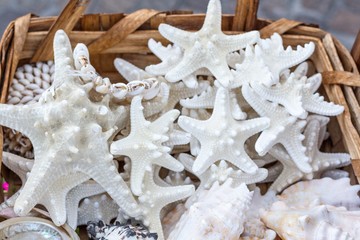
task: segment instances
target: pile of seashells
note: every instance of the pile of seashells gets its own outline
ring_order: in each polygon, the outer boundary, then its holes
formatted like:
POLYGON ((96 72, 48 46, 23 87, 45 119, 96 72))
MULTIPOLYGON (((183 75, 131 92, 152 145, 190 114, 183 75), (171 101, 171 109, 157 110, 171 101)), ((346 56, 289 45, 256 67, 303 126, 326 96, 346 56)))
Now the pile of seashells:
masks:
POLYGON ((210 0, 203 26, 198 32, 189 32, 164 24, 159 25, 160 34, 173 43, 165 47, 151 38, 148 43, 149 48, 162 62, 148 66, 143 70, 122 59, 116 59, 113 64, 128 83, 114 83, 98 74, 91 64, 88 50, 84 44, 78 44, 72 52, 68 36, 60 29, 54 37, 54 62, 19 67, 9 93, 8 104, 0 104, 0 124, 9 128, 3 154, 3 163, 18 175, 23 183, 21 189, 1 205, 0 214, 9 216, 25 216, 38 204, 46 208, 55 225, 69 224, 72 228, 89 223, 88 227, 90 239, 147 239, 275 239, 277 235, 284 239, 360 239, 359 185, 351 186, 347 171, 336 169, 350 164, 350 156, 345 153, 325 153, 318 150, 328 135, 326 128, 330 116, 341 114, 344 108, 326 101, 316 92, 321 84, 321 74, 308 76, 308 60, 316 46, 311 42, 294 50, 290 47, 284 49, 281 36, 276 33, 268 39, 261 39, 257 31, 234 35, 225 35, 221 30, 221 0, 210 0), (255 184, 273 182, 267 193, 263 196, 255 184), (31 140, 33 150, 29 140, 13 130, 21 132, 31 140), (109 224, 114 219, 120 223, 109 224))

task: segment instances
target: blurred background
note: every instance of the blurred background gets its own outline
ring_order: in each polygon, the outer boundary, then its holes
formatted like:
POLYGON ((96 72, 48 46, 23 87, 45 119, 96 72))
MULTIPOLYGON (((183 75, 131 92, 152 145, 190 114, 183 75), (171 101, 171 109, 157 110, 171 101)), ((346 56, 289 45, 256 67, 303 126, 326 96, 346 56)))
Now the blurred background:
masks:
MULTIPOLYGON (((350 50, 357 33, 360 29, 360 0, 264 0, 260 0, 260 5, 258 13, 258 18, 278 19, 283 17, 308 23, 313 23, 318 25, 323 29, 331 33, 335 36, 350 50)), ((92 0, 86 13, 97 13, 132 12, 141 8, 151 8, 159 10, 191 10, 195 12, 205 12, 208 0, 92 0)), ((59 14, 66 4, 68 0, 0 0, 0 33, 1 35, 10 21, 18 17, 26 14, 30 12, 40 16, 55 16, 59 14)), ((223 13, 233 13, 235 8, 236 0, 222 0, 223 9, 223 13)))

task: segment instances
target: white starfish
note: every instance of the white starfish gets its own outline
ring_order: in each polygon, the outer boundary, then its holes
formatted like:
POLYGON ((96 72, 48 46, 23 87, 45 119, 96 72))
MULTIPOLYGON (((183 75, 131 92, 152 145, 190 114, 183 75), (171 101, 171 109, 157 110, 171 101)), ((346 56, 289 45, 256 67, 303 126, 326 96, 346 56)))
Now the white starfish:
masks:
POLYGON ((318 73, 309 78, 306 79, 306 83, 302 91, 302 100, 303 104, 302 104, 304 109, 310 112, 322 115, 331 116, 335 116, 340 114, 344 111, 344 107, 333 103, 324 101, 324 97, 319 95, 319 93, 315 93, 320 86, 321 85, 322 77, 320 73, 318 73))
POLYGON ((66 198, 67 220, 68 225, 74 229, 76 229, 76 228, 78 224, 77 223, 82 221, 78 221, 78 210, 80 202, 85 198, 100 194, 105 192, 105 191, 100 185, 95 182, 91 180, 80 184, 72 189, 68 194, 66 198))
POLYGON ((188 88, 185 84, 181 82, 177 83, 168 83, 162 76, 158 76, 150 74, 128 62, 121 58, 117 58, 114 62, 115 67, 124 78, 128 81, 132 81, 140 79, 155 78, 160 84, 162 88, 167 88, 167 91, 163 90, 161 91, 164 92, 154 99, 150 101, 146 101, 143 103, 145 108, 144 114, 146 117, 154 115, 161 112, 163 113, 173 109, 180 100, 191 97, 195 95, 199 94, 205 90, 210 84, 206 81, 199 81, 196 87, 192 88, 188 88))
POLYGON ((261 39, 255 47, 255 55, 260 56, 268 67, 271 73, 272 77, 271 79, 267 79, 262 81, 265 85, 269 87, 274 84, 278 83, 281 72, 294 66, 306 60, 311 56, 315 49, 315 44, 312 42, 305 44, 304 47, 298 45, 296 50, 292 50, 291 46, 288 46, 286 50, 284 49, 282 39, 278 33, 274 33, 270 38, 266 39, 261 39))
POLYGON ((164 239, 162 227, 160 219, 160 210, 170 203, 175 202, 184 198, 188 197, 193 194, 194 190, 194 185, 188 185, 169 187, 162 187, 155 184, 153 177, 153 172, 151 171, 146 173, 144 179, 144 190, 142 194, 138 197, 138 200, 142 209, 143 216, 144 222, 143 220, 144 225, 149 226, 149 230, 158 234, 160 240, 164 239))
MULTIPOLYGON (((217 90, 220 84, 219 84, 216 79, 214 86, 208 86, 208 88, 199 95, 196 95, 191 98, 183 99, 180 100, 180 104, 184 107, 191 109, 198 109, 202 108, 211 109, 215 106, 214 105, 217 90)), ((237 120, 242 120, 246 119, 247 116, 245 112, 243 112, 238 102, 236 92, 231 90, 229 95, 230 97, 230 106, 233 118, 237 120)))
POLYGON ((269 126, 269 119, 265 118, 260 118, 249 120, 237 121, 230 117, 231 115, 229 103, 229 91, 223 88, 218 88, 213 112, 209 120, 201 121, 183 116, 179 117, 178 123, 185 131, 189 132, 199 140, 201 144, 201 149, 199 154, 197 157, 193 166, 193 171, 199 175, 205 172, 207 168, 211 166, 215 162, 221 159, 228 161, 246 173, 255 173, 258 167, 256 165, 248 156, 244 149, 244 144, 246 139, 269 126))
MULTIPOLYGON (((158 64, 154 65, 150 65, 145 68, 146 72, 148 72, 153 75, 165 75, 169 71, 182 60, 183 56, 183 50, 178 46, 169 44, 166 48, 160 43, 162 42, 157 42, 153 39, 149 39, 148 44, 149 49, 159 58, 163 61, 158 64)), ((197 88, 198 84, 197 75, 212 75, 206 68, 202 68, 189 75, 190 76, 185 76, 182 80, 185 85, 189 88, 197 88)))
POLYGON ((350 164, 350 157, 348 154, 340 153, 324 153, 319 151, 319 146, 318 141, 322 141, 320 134, 319 136, 321 126, 319 122, 315 117, 308 122, 304 132, 305 138, 304 142, 306 149, 306 153, 310 160, 311 168, 311 173, 305 173, 299 170, 297 166, 293 162, 291 158, 284 149, 279 146, 275 146, 268 152, 273 156, 281 162, 283 166, 283 170, 279 176, 274 182, 271 186, 270 189, 280 192, 285 188, 293 183, 297 182, 298 180, 305 179, 309 180, 315 178, 320 177, 323 172, 330 169, 334 169, 340 167, 350 164))
POLYGON ((260 135, 255 145, 256 150, 260 156, 265 155, 275 144, 280 143, 284 146, 300 170, 304 172, 311 172, 311 167, 309 163, 309 159, 305 153, 305 147, 301 144, 304 137, 301 133, 303 128, 306 124, 306 120, 297 120, 297 118, 288 114, 284 107, 274 104, 262 99, 251 87, 246 84, 242 88, 242 93, 246 100, 261 117, 270 117, 270 127, 264 130, 260 135))
POLYGON ((137 96, 132 99, 130 112, 131 122, 131 132, 127 137, 112 143, 110 149, 111 153, 115 155, 127 155, 131 160, 131 174, 130 179, 132 192, 136 195, 140 195, 142 192, 141 186, 143 181, 146 169, 152 169, 153 164, 159 165, 174 171, 182 171, 184 166, 169 154, 170 148, 163 145, 169 138, 168 133, 170 126, 179 114, 179 110, 172 110, 164 114, 155 121, 151 123, 145 119, 142 110, 141 97, 137 96))
POLYGON ((247 184, 247 185, 255 183, 260 182, 266 178, 267 174, 267 170, 264 168, 260 168, 253 174, 249 174, 235 168, 229 165, 225 160, 221 160, 218 162, 211 165, 203 174, 199 175, 192 171, 193 164, 196 158, 188 154, 182 153, 179 156, 180 162, 184 165, 185 169, 200 179, 200 185, 197 190, 198 191, 201 189, 209 189, 216 180, 220 184, 224 183, 227 179, 232 178, 232 182, 233 186, 238 186, 243 183, 247 184))
POLYGON ((220 82, 224 86, 228 86, 233 78, 227 63, 226 58, 227 54, 243 48, 248 44, 252 44, 258 41, 259 37, 259 33, 255 31, 237 35, 225 35, 221 30, 221 5, 220 0, 210 0, 208 6, 204 23, 201 29, 194 33, 184 31, 166 24, 159 24, 159 32, 167 39, 184 49, 184 56, 180 63, 178 64, 165 75, 165 78, 171 81, 177 81, 191 74, 201 68, 206 67, 220 82))
POLYGON ((110 198, 107 194, 101 194, 93 196, 84 199, 80 204, 78 210, 77 226, 86 225, 90 221, 97 221, 101 220, 109 224, 111 220, 116 218, 118 214, 119 207, 114 200, 110 198))
MULTIPOLYGON (((48 189, 44 191, 43 196, 38 202, 40 204, 44 206, 48 211, 53 222, 58 226, 63 225, 66 221, 66 196, 69 191, 77 185, 89 179, 89 177, 84 174, 76 172, 61 178, 52 184, 48 189)), ((22 186, 20 190, 16 193, 9 199, 6 202, 7 205, 13 207, 15 202, 19 195, 26 182, 27 177, 34 165, 34 161, 9 153, 3 151, 3 161, 5 165, 19 176, 22 182, 22 186)))
POLYGON ((55 79, 50 91, 44 93, 39 103, 35 103, 28 106, 16 106, 0 105, 0 120, 1 124, 19 131, 27 135, 34 145, 35 160, 34 165, 29 177, 14 206, 15 212, 20 215, 26 215, 39 201, 47 190, 58 180, 77 172, 82 172, 97 181, 129 215, 137 216, 136 200, 129 193, 127 186, 119 174, 113 162, 113 157, 109 151, 109 142, 119 125, 123 124, 127 114, 124 107, 109 106, 109 95, 105 96, 100 102, 92 102, 89 98, 88 91, 92 89, 92 84, 82 85, 77 78, 69 74, 73 69, 71 47, 69 40, 64 32, 60 30, 55 35, 54 41, 55 69, 55 79))

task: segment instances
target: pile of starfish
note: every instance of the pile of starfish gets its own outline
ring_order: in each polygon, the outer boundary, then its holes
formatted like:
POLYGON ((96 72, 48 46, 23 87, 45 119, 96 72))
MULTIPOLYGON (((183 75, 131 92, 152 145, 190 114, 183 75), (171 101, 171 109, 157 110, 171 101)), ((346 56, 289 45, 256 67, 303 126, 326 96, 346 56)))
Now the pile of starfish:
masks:
POLYGON ((150 65, 143 70, 122 59, 116 59, 113 64, 128 83, 113 83, 107 78, 101 77, 90 63, 89 52, 84 44, 78 44, 73 52, 69 40, 64 31, 58 30, 54 38, 54 53, 55 73, 54 82, 48 90, 44 92, 37 103, 21 106, 0 104, 0 124, 23 133, 31 140, 34 148, 34 161, 9 153, 3 152, 4 164, 19 176, 23 184, 20 190, 1 205, 2 212, 13 207, 13 215, 25 216, 38 204, 44 206, 55 224, 61 225, 67 222, 73 228, 95 220, 103 220, 108 224, 113 218, 125 222, 129 219, 141 222, 164 240, 160 212, 187 198, 186 207, 191 206, 201 194, 217 182, 221 184, 230 178, 233 188, 245 184, 251 187, 260 182, 273 182, 270 189, 279 192, 299 180, 318 178, 330 170, 350 164, 350 155, 343 153, 323 153, 319 149, 328 135, 326 128, 330 116, 340 115, 345 108, 326 101, 316 92, 321 84, 321 73, 309 76, 307 61, 315 50, 315 44, 310 42, 296 49, 284 48, 281 36, 275 32, 270 38, 261 39, 258 30, 235 35, 225 35, 221 29, 221 0, 210 0, 203 26, 198 32, 188 32, 166 24, 160 24, 159 29, 160 34, 172 43, 167 46, 150 38, 148 47, 160 60, 160 64, 150 65))

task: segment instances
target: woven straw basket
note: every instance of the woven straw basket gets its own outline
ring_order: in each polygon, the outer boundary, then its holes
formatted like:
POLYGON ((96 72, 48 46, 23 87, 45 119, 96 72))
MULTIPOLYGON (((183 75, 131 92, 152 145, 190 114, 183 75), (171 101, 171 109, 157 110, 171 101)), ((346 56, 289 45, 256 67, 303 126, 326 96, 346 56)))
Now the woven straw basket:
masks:
MULTIPOLYGON (((160 61, 151 54, 147 46, 148 39, 152 38, 167 45, 167 40, 160 35, 157 29, 160 23, 166 23, 185 30, 198 30, 202 25, 205 15, 182 11, 164 12, 148 9, 142 9, 130 14, 97 14, 83 15, 85 9, 88 4, 88 0, 71 0, 62 12, 59 17, 39 17, 29 14, 19 18, 9 24, 0 42, 1 51, 0 80, 1 102, 6 103, 8 89, 17 67, 25 63, 49 60, 53 58, 52 43, 55 32, 59 29, 63 29, 67 32, 74 47, 79 42, 85 43, 88 47, 91 54, 91 62, 101 75, 116 81, 121 81, 120 77, 113 65, 114 57, 121 57, 141 67, 160 61)), ((347 168, 354 184, 360 179, 360 106, 360 78, 358 68, 360 64, 360 34, 354 45, 351 55, 345 47, 330 34, 314 26, 291 20, 285 19, 274 21, 257 18, 257 11, 259 0, 237 0, 235 15, 223 15, 222 22, 222 29, 227 34, 236 33, 253 30, 259 30, 262 38, 268 37, 275 32, 281 34, 285 45, 303 45, 311 41, 315 43, 316 49, 310 60, 310 71, 322 73, 323 79, 322 94, 334 103, 343 105, 345 109, 344 113, 331 120, 329 127, 330 137, 323 147, 326 151, 344 151, 350 153, 352 160, 352 167, 347 168)), ((7 172, 3 170, 3 176, 8 176, 7 172)))

